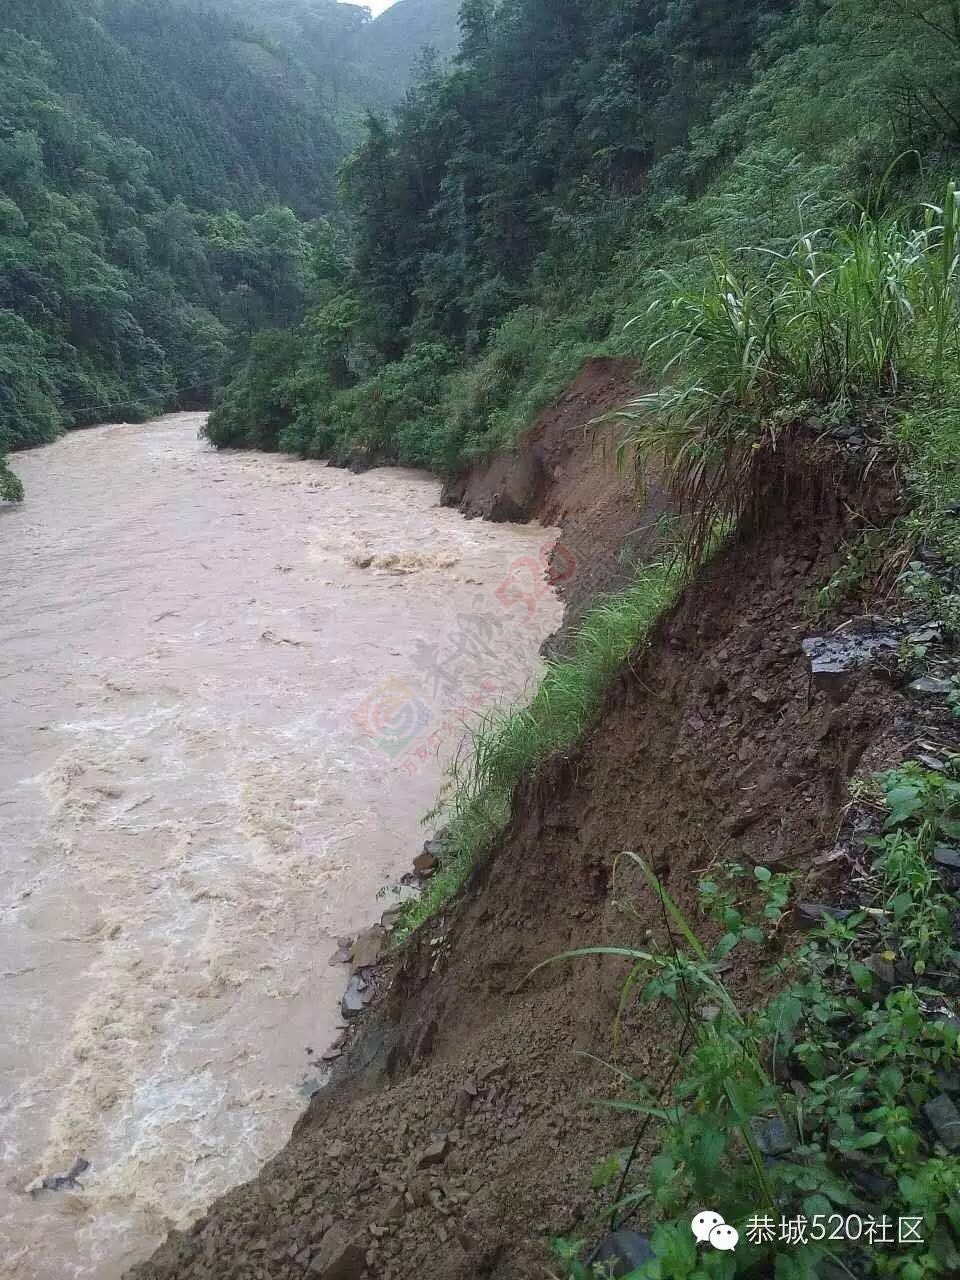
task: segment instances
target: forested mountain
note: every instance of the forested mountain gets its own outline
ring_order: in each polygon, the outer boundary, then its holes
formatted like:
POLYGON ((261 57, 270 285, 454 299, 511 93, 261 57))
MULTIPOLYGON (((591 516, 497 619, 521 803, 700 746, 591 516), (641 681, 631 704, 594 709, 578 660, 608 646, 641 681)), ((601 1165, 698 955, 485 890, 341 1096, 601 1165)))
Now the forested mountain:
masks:
MULTIPOLYGON (((241 21, 249 29, 262 32, 283 49, 290 51, 313 78, 314 91, 318 99, 330 110, 344 132, 351 135, 357 131, 365 111, 371 109, 386 110, 398 100, 400 89, 396 82, 396 73, 385 79, 374 55, 366 57, 365 43, 372 24, 369 10, 358 5, 332 0, 186 0, 197 12, 214 11, 241 21)), ((406 57, 404 66, 412 64, 418 45, 406 57)), ((456 0, 449 0, 453 6, 452 25, 456 25, 456 0)))
POLYGON ((454 57, 459 45, 458 15, 460 0, 398 0, 363 29, 359 53, 365 64, 378 69, 387 84, 404 88, 411 79, 410 73, 421 50, 429 46, 444 60, 454 57))
POLYGON ((197 9, 213 8, 243 20, 248 26, 268 32, 316 75, 320 92, 339 110, 345 128, 350 129, 352 113, 369 109, 387 110, 397 102, 424 47, 430 46, 443 58, 451 58, 459 42, 458 21, 459 0, 399 0, 373 20, 368 8, 335 0, 189 0, 197 9))
POLYGON ((533 410, 561 387, 585 354, 605 351, 644 353, 651 326, 626 321, 647 315, 665 267, 687 282, 702 278, 707 254, 727 245, 783 245, 799 228, 826 225, 851 200, 870 201, 889 166, 901 156, 884 188, 888 201, 921 189, 920 163, 930 190, 951 168, 960 145, 960 88, 955 71, 960 38, 950 0, 641 0, 463 0, 460 19, 464 44, 454 67, 427 71, 391 120, 370 119, 365 140, 346 166, 342 190, 352 219, 352 245, 317 277, 312 310, 299 330, 265 340, 268 360, 254 341, 209 426, 216 441, 270 443, 312 454, 344 451, 450 468, 477 450, 512 440, 533 410), (243 407, 257 404, 255 425, 243 407))
POLYGON ((0 452, 50 440, 61 428, 116 417, 138 418, 171 405, 206 401, 233 332, 247 334, 260 325, 291 325, 300 318, 310 231, 296 216, 313 218, 335 208, 335 172, 345 150, 329 112, 317 101, 311 77, 289 55, 233 20, 157 0, 7 0, 0 21, 0 452))
POLYGON ((290 55, 251 29, 211 11, 195 12, 173 0, 45 0, 5 0, 1 25, 39 42, 53 59, 56 89, 76 102, 112 136, 130 138, 150 151, 149 179, 165 197, 203 208, 234 208, 248 214, 278 199, 306 217, 329 211, 335 200, 334 172, 343 150, 335 124, 316 99, 311 81, 290 55))
POLYGON ((406 46, 394 19, 389 42, 389 76, 363 45, 376 26, 366 8, 325 0, 96 0, 5 0, 0 27, 0 453, 51 439, 60 429, 111 417, 140 417, 176 404, 205 401, 229 350, 240 350, 259 327, 293 326, 301 320, 308 265, 318 234, 324 243, 337 239, 325 219, 340 218, 336 173, 369 108, 385 110, 396 100, 421 38, 437 32, 436 13, 446 13, 447 31, 455 27, 455 0, 402 0, 413 16, 406 46))

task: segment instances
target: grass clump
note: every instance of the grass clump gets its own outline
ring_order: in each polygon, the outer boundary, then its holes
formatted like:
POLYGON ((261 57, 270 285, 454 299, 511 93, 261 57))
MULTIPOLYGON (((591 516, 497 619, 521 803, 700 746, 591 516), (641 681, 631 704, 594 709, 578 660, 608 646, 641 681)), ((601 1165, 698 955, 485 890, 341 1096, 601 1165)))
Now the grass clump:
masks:
MULTIPOLYGON (((824 915, 823 927, 769 972, 773 996, 754 1012, 742 1013, 721 977, 723 960, 738 946, 761 943, 778 929, 787 901, 784 884, 763 867, 755 868, 763 905, 753 915, 712 879, 701 884, 702 907, 726 930, 716 946, 706 947, 642 858, 623 855, 640 865, 665 927, 646 938, 645 949, 599 947, 572 954, 621 954, 629 965, 617 1027, 627 1010, 660 1004, 673 1011, 677 1028, 674 1060, 660 1082, 635 1079, 615 1065, 629 1092, 611 1105, 638 1118, 634 1154, 647 1137, 656 1151, 635 1162, 625 1150, 603 1162, 605 1185, 616 1183, 611 1226, 641 1215, 647 1224, 655 1259, 631 1274, 631 1280, 732 1280, 739 1276, 776 1276, 778 1280, 811 1280, 828 1275, 926 1280, 960 1273, 960 1156, 927 1118, 926 1104, 958 1092, 954 1066, 958 1044, 953 997, 960 980, 960 956, 947 941, 950 903, 930 861, 931 842, 960 823, 960 786, 955 759, 948 778, 911 762, 874 780, 886 817, 874 842, 878 854, 858 908, 842 919, 824 915), (740 1232, 735 1254, 698 1248, 690 1227, 692 1216, 708 1205, 740 1232), (918 1227, 914 1243, 904 1244, 897 1234, 904 1216, 918 1227), (715 1008, 711 1021, 698 1016, 704 1000, 715 1008)), ((556 1245, 571 1280, 594 1280, 578 1242, 565 1240, 556 1245)))
POLYGON ((631 586, 596 603, 584 619, 569 657, 550 661, 530 704, 508 710, 498 709, 483 717, 454 761, 436 809, 427 818, 444 822, 446 850, 441 866, 419 900, 408 909, 397 934, 401 939, 436 914, 462 885, 479 853, 491 843, 507 821, 511 794, 518 782, 544 760, 574 743, 597 712, 607 685, 679 592, 683 577, 679 561, 663 559, 646 566, 631 586))
POLYGON ((960 283, 958 279, 960 204, 954 183, 948 184, 942 204, 877 215, 862 211, 852 226, 801 232, 785 249, 750 247, 714 262, 701 289, 691 289, 667 276, 665 289, 633 323, 661 330, 648 345, 647 361, 658 369, 660 390, 638 396, 611 417, 629 424, 625 442, 642 456, 664 456, 674 489, 699 516, 701 532, 719 517, 737 519, 750 497, 755 464, 762 451, 775 448, 782 434, 802 418, 828 425, 905 391, 927 395, 938 406, 960 353, 960 283))

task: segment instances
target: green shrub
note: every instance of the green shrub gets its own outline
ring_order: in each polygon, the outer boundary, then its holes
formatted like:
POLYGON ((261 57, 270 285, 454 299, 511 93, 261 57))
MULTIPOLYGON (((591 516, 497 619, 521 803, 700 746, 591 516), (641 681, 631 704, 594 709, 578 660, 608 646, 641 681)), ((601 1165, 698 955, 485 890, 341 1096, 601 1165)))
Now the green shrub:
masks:
POLYGON ((402 359, 385 365, 371 377, 335 397, 330 404, 329 422, 319 426, 313 444, 314 452, 321 454, 328 451, 334 441, 359 453, 416 466, 438 466, 442 457, 443 428, 439 416, 439 407, 446 378, 454 367, 455 357, 449 348, 440 343, 422 343, 411 348, 402 359))
POLYGON ((279 448, 280 437, 292 420, 290 380, 297 366, 299 347, 295 335, 282 330, 264 330, 252 338, 230 381, 221 393, 202 433, 216 448, 235 447, 274 450, 279 448))
POLYGON ((10 469, 6 458, 0 453, 0 500, 10 502, 21 502, 25 496, 22 483, 19 479, 10 469))
POLYGON ((62 422, 59 393, 51 366, 48 361, 42 338, 23 319, 9 311, 0 310, 0 453, 34 446, 52 441, 60 433, 62 422))

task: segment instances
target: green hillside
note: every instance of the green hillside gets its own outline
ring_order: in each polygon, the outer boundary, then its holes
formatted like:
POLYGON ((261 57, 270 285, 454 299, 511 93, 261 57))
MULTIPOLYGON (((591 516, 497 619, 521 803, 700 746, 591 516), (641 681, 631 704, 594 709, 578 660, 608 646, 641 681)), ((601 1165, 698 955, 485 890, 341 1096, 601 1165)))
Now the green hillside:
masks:
MULTIPOLYGON (((346 166, 343 189, 354 231, 348 264, 316 281, 312 308, 303 327, 273 342, 264 374, 255 344, 210 423, 212 439, 236 444, 252 429, 237 407, 249 402, 246 383, 275 379, 256 402, 274 404, 271 431, 259 419, 256 439, 308 454, 352 453, 448 468, 516 439, 535 411, 559 391, 588 354, 646 356, 674 294, 700 290, 713 276, 711 257, 730 254, 738 272, 760 270, 769 252, 786 250, 800 233, 856 220, 858 203, 890 209, 932 198, 950 176, 960 148, 960 87, 955 70, 960 41, 954 8, 947 0, 753 0, 737 6, 702 0, 466 0, 462 7, 463 51, 453 67, 426 75, 391 121, 370 120, 365 141, 346 166)), ((659 373, 656 347, 650 354, 651 373, 659 373)))
POLYGON ((430 46, 445 60, 456 54, 459 43, 458 13, 460 0, 398 0, 363 29, 359 53, 365 64, 378 69, 387 85, 399 90, 410 82, 410 72, 423 48, 430 46))
POLYGON ((0 30, 0 453, 52 439, 62 428, 114 417, 139 418, 173 405, 207 399, 233 332, 248 333, 260 325, 293 324, 300 318, 311 231, 297 216, 313 218, 333 208, 336 168, 344 151, 336 130, 314 100, 308 79, 293 61, 235 23, 154 0, 53 0, 41 8, 29 0, 8 0, 0 30))
POLYGON ((318 102, 308 78, 289 54, 246 26, 209 11, 197 12, 167 0, 53 0, 39 7, 33 0, 6 0, 1 24, 41 43, 54 60, 57 91, 76 99, 91 117, 113 135, 131 138, 151 152, 150 179, 164 195, 204 208, 235 208, 248 213, 277 198, 307 217, 330 210, 335 199, 334 174, 343 146, 329 113, 318 102))

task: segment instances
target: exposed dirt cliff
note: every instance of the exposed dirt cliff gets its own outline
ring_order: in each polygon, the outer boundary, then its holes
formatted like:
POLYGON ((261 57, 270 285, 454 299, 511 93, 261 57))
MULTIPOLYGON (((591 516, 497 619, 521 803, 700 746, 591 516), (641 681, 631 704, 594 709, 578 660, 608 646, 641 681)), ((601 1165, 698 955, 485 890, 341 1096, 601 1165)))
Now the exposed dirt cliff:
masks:
MULTIPOLYGON (((888 757, 909 719, 909 703, 893 685, 867 672, 855 678, 839 704, 812 688, 800 643, 810 628, 810 597, 842 562, 844 542, 864 518, 887 519, 891 500, 878 466, 864 482, 862 459, 804 450, 779 460, 761 515, 695 579, 607 693, 602 713, 580 744, 530 777, 514 794, 510 825, 473 874, 458 902, 408 944, 389 978, 386 995, 331 1086, 314 1098, 287 1148, 251 1183, 226 1196, 189 1234, 175 1234, 135 1275, 138 1280, 326 1276, 413 1280, 543 1277, 552 1234, 599 1235, 603 1196, 590 1190, 590 1172, 600 1157, 632 1140, 629 1117, 588 1105, 618 1092, 614 1074, 576 1051, 607 1059, 623 967, 614 959, 566 961, 526 977, 536 964, 571 948, 599 942, 637 943, 662 925, 660 902, 613 869, 621 850, 645 852, 683 909, 694 911, 698 873, 721 858, 807 869, 835 840, 853 771, 888 757), (636 914, 618 909, 632 890, 636 914)), ((640 524, 632 485, 582 430, 586 420, 623 398, 633 371, 617 362, 594 362, 538 425, 513 468, 504 460, 467 478, 449 494, 470 514, 542 518, 617 530, 621 545, 640 524)), ((616 1065, 637 1076, 664 1079, 675 1051, 675 1035, 666 1015, 649 1014, 628 1025, 616 1065)), ((736 961, 726 980, 746 1004, 762 991, 765 957, 736 961)), ((598 535, 607 573, 617 553, 598 535)))
POLYGON ((661 521, 675 510, 653 473, 639 487, 631 459, 618 456, 619 433, 613 424, 591 429, 592 420, 624 404, 636 391, 636 365, 626 359, 596 358, 588 360, 565 392, 539 416, 517 447, 475 465, 444 487, 443 503, 457 506, 464 515, 498 521, 524 522, 533 519, 562 529, 562 552, 555 557, 554 569, 566 607, 564 631, 569 631, 599 592, 615 590, 632 579, 636 565, 649 559, 662 543, 661 521))

